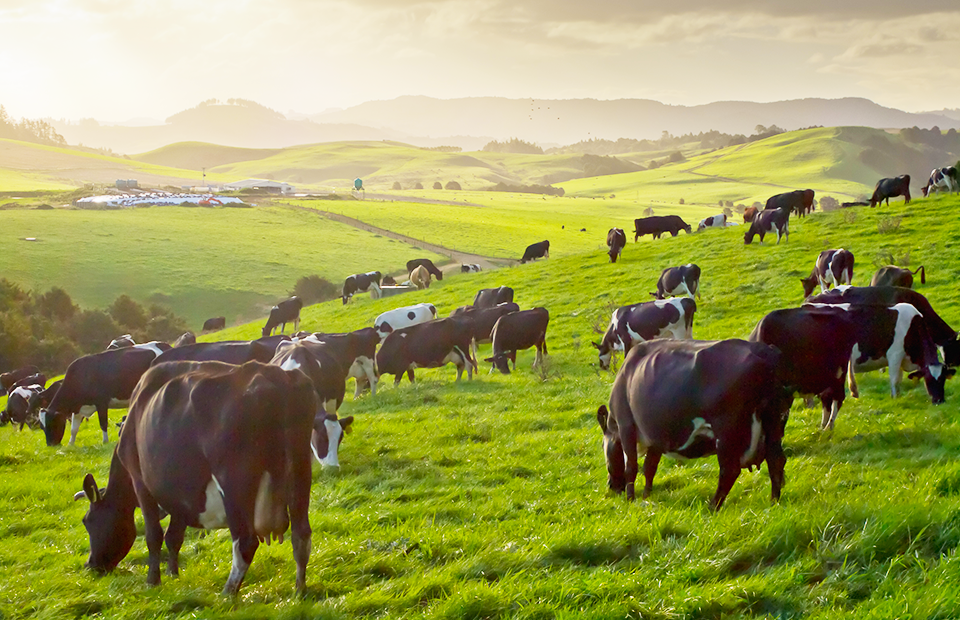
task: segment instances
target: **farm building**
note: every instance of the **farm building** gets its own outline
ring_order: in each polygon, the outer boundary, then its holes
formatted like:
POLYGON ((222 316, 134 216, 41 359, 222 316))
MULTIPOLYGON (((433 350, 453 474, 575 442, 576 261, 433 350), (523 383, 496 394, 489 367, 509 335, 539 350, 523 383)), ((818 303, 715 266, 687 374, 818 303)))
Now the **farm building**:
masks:
POLYGON ((245 189, 253 189, 265 191, 270 193, 285 194, 293 193, 296 189, 291 185, 286 183, 260 179, 249 179, 226 184, 222 187, 228 191, 237 191, 245 189))

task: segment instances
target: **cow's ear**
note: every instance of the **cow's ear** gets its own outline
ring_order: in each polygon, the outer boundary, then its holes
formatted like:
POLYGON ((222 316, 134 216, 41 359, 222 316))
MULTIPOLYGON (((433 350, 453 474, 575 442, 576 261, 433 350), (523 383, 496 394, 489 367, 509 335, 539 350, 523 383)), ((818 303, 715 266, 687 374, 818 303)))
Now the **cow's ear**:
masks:
POLYGON ((591 343, 595 348, 599 350, 601 348, 600 344, 597 343, 593 341, 591 341, 591 343))
POLYGON ((944 376, 947 378, 954 376, 956 373, 956 369, 954 368, 945 368, 943 372, 944 372, 944 376))
POLYGON ((352 424, 354 420, 354 416, 348 416, 339 420, 340 425, 344 433, 352 433, 352 424))
POLYGON ((597 417, 599 425, 604 433, 607 431, 607 425, 608 411, 606 405, 601 405, 598 409, 597 413, 597 417))
MULTIPOLYGON (((98 487, 92 474, 87 473, 83 481, 83 494, 91 503, 95 503, 101 499, 98 487)), ((75 500, 79 498, 77 493, 75 500)))
POLYGON ((908 378, 916 380, 921 379, 924 377, 923 371, 921 370, 917 370, 908 374, 908 378))
POLYGON ((494 363, 495 362, 495 358, 491 357, 492 358, 485 358, 483 361, 490 363, 494 363))

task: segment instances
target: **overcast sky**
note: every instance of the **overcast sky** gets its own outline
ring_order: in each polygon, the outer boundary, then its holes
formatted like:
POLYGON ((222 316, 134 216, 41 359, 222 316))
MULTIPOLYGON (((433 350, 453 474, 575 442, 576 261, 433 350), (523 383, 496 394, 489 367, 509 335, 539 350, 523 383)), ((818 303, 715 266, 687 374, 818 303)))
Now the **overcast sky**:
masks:
POLYGON ((960 107, 960 6, 956 0, 489 0, 0 0, 0 103, 15 117, 93 118, 114 122, 142 116, 162 119, 209 98, 246 98, 284 112, 312 113, 400 95, 426 95, 442 98, 489 96, 552 98, 645 98, 683 106, 723 100, 773 101, 809 97, 864 97, 908 112, 960 107))

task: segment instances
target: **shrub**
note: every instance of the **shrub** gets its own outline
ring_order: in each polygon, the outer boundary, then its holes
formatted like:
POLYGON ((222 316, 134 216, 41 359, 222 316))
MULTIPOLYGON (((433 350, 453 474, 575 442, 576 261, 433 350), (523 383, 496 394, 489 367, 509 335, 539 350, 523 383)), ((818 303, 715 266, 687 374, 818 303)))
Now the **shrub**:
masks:
POLYGON ((821 210, 825 212, 832 211, 840 208, 840 204, 836 198, 829 196, 825 196, 820 199, 819 204, 821 210))
POLYGON ((414 189, 421 190, 423 189, 423 187, 422 183, 418 181, 414 186, 414 189))
POLYGON ((438 181, 433 184, 433 188, 434 190, 438 190, 443 188, 442 184, 438 181))
POLYGON ((879 234, 884 234, 896 232, 899 228, 902 222, 903 216, 896 216, 878 220, 877 225, 879 234))
POLYGON ((291 292, 291 296, 298 296, 308 305, 336 298, 340 293, 337 286, 328 280, 313 273, 313 275, 300 277, 291 292))
POLYGON ((392 189, 395 190, 400 190, 402 189, 401 184, 397 181, 395 181, 392 186, 392 189))
POLYGON ((686 204, 685 203, 684 198, 680 198, 679 200, 679 204, 682 205, 686 204))
POLYGON ((654 212, 653 208, 648 206, 642 213, 645 217, 653 216, 654 212))
POLYGON ((451 190, 460 190, 462 189, 459 183, 455 181, 448 181, 444 187, 444 189, 451 190))

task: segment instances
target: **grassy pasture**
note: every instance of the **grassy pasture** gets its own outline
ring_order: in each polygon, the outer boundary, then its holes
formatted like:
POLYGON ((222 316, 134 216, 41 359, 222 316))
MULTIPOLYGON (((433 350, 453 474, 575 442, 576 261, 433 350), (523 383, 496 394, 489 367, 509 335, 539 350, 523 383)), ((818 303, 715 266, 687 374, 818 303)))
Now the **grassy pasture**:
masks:
MULTIPOLYGON (((950 324, 960 325, 955 215, 960 199, 947 198, 825 214, 794 222, 790 243, 743 246, 740 228, 626 246, 621 263, 612 266, 600 250, 480 274, 451 276, 428 290, 376 301, 360 295, 348 306, 326 303, 304 309, 304 329, 338 331, 368 325, 384 309, 429 300, 444 314, 471 300, 478 287, 512 285, 523 308, 543 304, 551 311, 549 370, 543 378, 531 372, 532 350, 518 355, 518 373, 453 384, 454 369, 417 370, 418 383, 394 388, 388 378, 377 396, 346 400, 340 412, 356 416, 355 431, 343 441, 340 471, 316 473, 311 502, 314 549, 308 572, 309 597, 294 599, 290 544, 259 548, 239 601, 217 596, 230 569, 229 535, 189 532, 181 557, 181 577, 153 589, 144 586, 146 550, 142 537, 113 574, 99 579, 83 569, 88 540, 80 521, 86 506, 71 500, 86 470, 105 480, 111 447, 98 446, 98 434, 87 422, 75 448, 47 449, 40 434, 0 430, 0 491, 7 501, 0 517, 0 561, 6 577, 0 607, 3 617, 73 617, 336 618, 805 618, 950 618, 960 609, 960 480, 957 382, 948 382, 947 404, 934 408, 922 387, 905 380, 902 397, 889 399, 886 374, 861 375, 861 399, 846 401, 834 433, 818 432, 819 411, 795 403, 786 435, 787 482, 781 504, 771 507, 766 471, 742 474, 719 515, 705 508, 717 482, 716 459, 662 463, 651 501, 631 504, 607 495, 595 408, 606 400, 613 375, 593 370, 592 323, 609 319, 605 305, 646 301, 663 267, 695 261, 703 268, 702 299, 693 327, 697 338, 744 337, 767 311, 800 303, 800 283, 820 249, 843 246, 856 253, 855 284, 868 282, 877 253, 888 252, 927 266, 930 278, 920 289, 950 324), (877 223, 902 214, 900 228, 881 234, 877 223)), ((256 336, 259 323, 221 331, 216 339, 256 336)))

